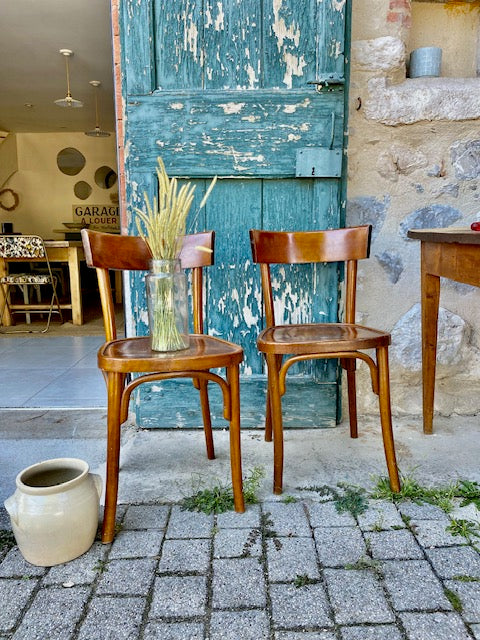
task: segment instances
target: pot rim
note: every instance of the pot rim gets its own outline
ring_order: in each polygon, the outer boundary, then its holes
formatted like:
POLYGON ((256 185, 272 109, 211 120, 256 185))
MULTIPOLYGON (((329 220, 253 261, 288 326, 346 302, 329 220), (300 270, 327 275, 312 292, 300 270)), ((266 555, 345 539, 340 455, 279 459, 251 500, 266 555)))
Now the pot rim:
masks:
POLYGON ((67 458, 65 457, 45 460, 34 464, 22 470, 16 477, 16 487, 24 493, 35 495, 45 495, 65 490, 72 488, 84 479, 89 474, 89 466, 87 462, 81 459, 75 458, 67 458), (24 483, 24 479, 35 472, 59 469, 59 468, 78 470, 79 474, 70 480, 55 485, 45 486, 32 486, 24 483))

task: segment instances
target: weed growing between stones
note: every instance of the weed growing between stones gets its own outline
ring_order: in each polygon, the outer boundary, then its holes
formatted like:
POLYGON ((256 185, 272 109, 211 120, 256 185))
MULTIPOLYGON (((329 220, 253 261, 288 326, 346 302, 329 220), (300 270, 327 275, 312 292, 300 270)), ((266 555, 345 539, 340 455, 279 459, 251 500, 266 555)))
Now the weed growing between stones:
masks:
POLYGON ((428 503, 437 506, 447 513, 449 513, 454 509, 454 499, 461 499, 460 506, 465 506, 472 503, 480 510, 480 486, 476 481, 461 480, 451 483, 444 487, 426 487, 422 485, 412 477, 401 475, 401 489, 399 493, 392 492, 389 484, 389 480, 386 476, 378 478, 376 486, 370 496, 375 499, 385 499, 397 503, 407 500, 411 500, 419 504, 424 503, 428 503))
MULTIPOLYGON (((216 514, 225 512, 234 509, 233 491, 231 485, 224 485, 218 484, 212 487, 200 490, 191 496, 185 497, 180 504, 181 508, 185 510, 202 512, 208 514, 216 514)), ((255 467, 250 471, 248 475, 244 480, 243 485, 244 498, 246 504, 256 504, 258 501, 257 493, 262 479, 266 473, 262 467, 255 467)))
POLYGON ((449 601, 453 608, 457 613, 462 613, 463 609, 463 605, 458 595, 453 591, 445 587, 444 592, 446 597, 449 601))
POLYGON ((312 584, 314 584, 318 581, 311 578, 306 574, 299 575, 297 574, 293 582, 294 586, 298 588, 312 584))

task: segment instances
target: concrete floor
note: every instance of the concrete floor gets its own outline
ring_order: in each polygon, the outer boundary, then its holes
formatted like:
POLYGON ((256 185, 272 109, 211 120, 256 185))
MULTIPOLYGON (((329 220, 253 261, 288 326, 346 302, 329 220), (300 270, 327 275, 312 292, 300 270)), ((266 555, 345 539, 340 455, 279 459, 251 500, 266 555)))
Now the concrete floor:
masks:
MULTIPOLYGON (((176 501, 215 481, 229 482, 228 431, 222 430, 215 431, 216 461, 206 460, 202 431, 142 430, 127 424, 123 427, 119 503, 176 501)), ((41 460, 58 457, 79 457, 88 461, 91 471, 104 475, 106 411, 102 410, 0 410, 0 496, 1 502, 15 490, 15 476, 25 467, 41 460)), ((386 476, 386 470, 378 418, 367 417, 360 420, 358 440, 349 439, 347 424, 325 430, 291 430, 285 432, 284 493, 295 494, 297 487, 326 484, 334 487, 339 482, 348 482, 367 487, 373 486, 376 475, 386 476)), ((464 478, 480 482, 479 417, 453 416, 434 420, 434 435, 424 436, 419 418, 394 419, 394 425, 398 462, 402 473, 409 475, 426 484, 444 484, 453 479, 464 478)), ((244 474, 256 466, 264 467, 266 475, 259 493, 262 499, 272 496, 272 444, 264 441, 262 431, 245 429, 242 434, 242 453, 244 474)))

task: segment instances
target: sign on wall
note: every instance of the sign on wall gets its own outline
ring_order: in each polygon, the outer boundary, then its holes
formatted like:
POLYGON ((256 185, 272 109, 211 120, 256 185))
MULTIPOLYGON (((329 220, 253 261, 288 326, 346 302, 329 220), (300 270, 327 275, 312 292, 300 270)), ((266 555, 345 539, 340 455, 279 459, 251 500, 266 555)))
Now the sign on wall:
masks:
POLYGON ((120 231, 120 225, 119 206, 110 204, 100 205, 93 204, 91 205, 72 205, 73 221, 83 223, 93 229, 108 232, 113 232, 120 231))

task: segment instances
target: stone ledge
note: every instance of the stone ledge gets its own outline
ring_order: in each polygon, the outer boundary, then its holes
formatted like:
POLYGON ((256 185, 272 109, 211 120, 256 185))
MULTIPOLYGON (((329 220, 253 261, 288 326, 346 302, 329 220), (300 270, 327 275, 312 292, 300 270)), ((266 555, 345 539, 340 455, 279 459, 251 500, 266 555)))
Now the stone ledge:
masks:
POLYGON ((400 85, 388 85, 385 78, 373 78, 368 83, 369 98, 365 101, 364 114, 367 119, 376 121, 386 125, 394 126, 402 124, 411 124, 417 122, 438 120, 455 121, 476 119, 480 118, 480 78, 423 78, 407 79, 400 85))

